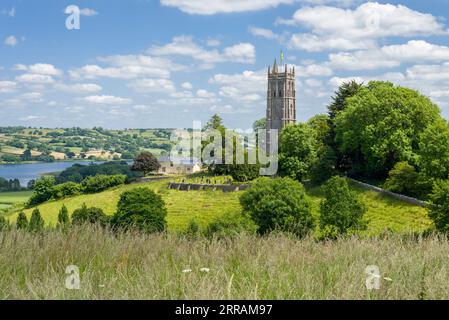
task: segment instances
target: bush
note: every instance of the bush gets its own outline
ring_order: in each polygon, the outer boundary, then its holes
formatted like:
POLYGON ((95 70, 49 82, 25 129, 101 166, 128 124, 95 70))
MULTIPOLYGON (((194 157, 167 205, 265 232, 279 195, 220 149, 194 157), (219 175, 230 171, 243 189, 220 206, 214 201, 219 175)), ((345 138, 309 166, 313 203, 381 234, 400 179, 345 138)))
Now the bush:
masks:
POLYGON ((134 227, 143 231, 154 232, 166 230, 166 220, 167 211, 165 207, 165 204, 160 195, 158 195, 153 191, 147 188, 135 188, 135 189, 122 193, 118 205, 118 210, 111 220, 114 227, 122 228, 126 229, 134 227))
POLYGON ((228 165, 228 173, 235 181, 244 182, 253 180, 259 177, 260 165, 258 164, 231 164, 233 165, 228 165))
POLYGON ((80 225, 89 223, 94 224, 99 224, 105 226, 109 220, 107 215, 105 215, 102 209, 93 207, 88 208, 85 203, 81 208, 75 210, 72 215, 72 225, 80 225))
POLYGON ((356 194, 350 190, 346 179, 336 176, 327 181, 323 188, 325 198, 320 205, 320 229, 331 230, 333 235, 336 229, 339 234, 345 234, 351 231, 360 230, 364 228, 365 224, 362 219, 366 209, 358 200, 356 194))
POLYGON ((98 175, 93 177, 89 177, 82 181, 82 185, 86 193, 96 193, 101 192, 110 188, 121 185, 125 183, 127 179, 125 175, 111 175, 113 176, 105 175, 98 175))
POLYGON ((243 233, 254 233, 257 231, 257 227, 251 219, 247 215, 241 214, 226 214, 222 216, 213 220, 208 226, 204 234, 209 237, 217 237, 221 238, 230 237, 243 233))
POLYGON ((8 230, 10 226, 9 222, 4 216, 0 216, 0 231, 4 230, 8 230))
POLYGON ((243 207, 244 213, 249 215, 258 227, 258 232, 264 234, 276 230, 291 232, 299 236, 303 236, 313 229, 314 224, 311 212, 311 205, 306 196, 305 190, 302 184, 289 178, 278 178, 274 179, 266 178, 259 178, 254 183, 251 188, 244 192, 240 198, 240 202, 243 207))
POLYGON ((419 176, 414 167, 407 162, 398 162, 394 167, 389 173, 389 176, 385 182, 384 188, 390 191, 410 196, 417 196, 417 184, 419 176))
POLYGON ((28 227, 28 220, 24 212, 20 212, 18 215, 16 222, 16 225, 17 229, 27 229, 28 227))
POLYGON ((42 217, 38 208, 35 208, 32 213, 29 223, 28 229, 31 231, 39 231, 43 229, 44 227, 44 221, 42 217))
POLYGON ((67 225, 71 222, 70 221, 67 208, 64 204, 58 214, 58 226, 62 227, 67 225))
POLYGON ((448 233, 449 231, 449 180, 440 180, 434 183, 432 192, 429 197, 431 204, 429 207, 429 216, 433 221, 437 230, 441 232, 448 233))
POLYGON ((54 189, 53 188, 55 182, 55 178, 52 176, 47 176, 40 179, 36 180, 34 187, 34 192, 29 201, 29 204, 33 206, 44 202, 50 200, 53 196, 54 189))
POLYGON ((81 194, 83 191, 83 186, 74 182, 67 182, 62 184, 54 186, 53 194, 54 198, 59 199, 77 195, 81 194))

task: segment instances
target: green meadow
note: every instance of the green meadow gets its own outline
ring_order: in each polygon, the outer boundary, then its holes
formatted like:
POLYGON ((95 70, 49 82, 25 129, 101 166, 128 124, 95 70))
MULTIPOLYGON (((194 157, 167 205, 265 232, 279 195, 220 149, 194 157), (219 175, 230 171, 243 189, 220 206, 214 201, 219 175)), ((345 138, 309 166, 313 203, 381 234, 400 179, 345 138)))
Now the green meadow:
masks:
MULTIPOLYGON (((121 193, 130 189, 143 186, 151 189, 161 195, 165 202, 168 211, 167 220, 169 231, 183 231, 191 220, 195 220, 204 229, 214 218, 229 214, 233 214, 241 212, 239 197, 243 191, 227 193, 220 191, 185 191, 169 190, 167 187, 169 180, 161 180, 159 181, 127 185, 115 188, 98 194, 82 195, 55 201, 49 201, 38 206, 41 213, 47 225, 56 225, 58 213, 62 205, 66 205, 70 213, 81 207, 83 203, 90 207, 99 207, 107 214, 112 215, 116 210, 116 205, 121 193)), ((362 234, 375 235, 387 230, 401 233, 416 232, 423 232, 433 225, 427 215, 427 209, 409 204, 404 202, 351 184, 351 187, 358 195, 367 208, 365 217, 368 221, 368 229, 362 234)), ((307 188, 308 195, 312 203, 312 210, 314 215, 318 220, 320 203, 323 198, 320 188, 307 188)), ((17 193, 17 195, 11 194, 3 198, 26 200, 30 193, 17 193)), ((9 216, 10 221, 15 221, 18 211, 14 211, 9 216)), ((33 208, 24 210, 29 218, 33 208)), ((219 177, 218 180, 224 180, 224 177, 219 177)), ((0 193, 0 204, 2 198, 0 193)))

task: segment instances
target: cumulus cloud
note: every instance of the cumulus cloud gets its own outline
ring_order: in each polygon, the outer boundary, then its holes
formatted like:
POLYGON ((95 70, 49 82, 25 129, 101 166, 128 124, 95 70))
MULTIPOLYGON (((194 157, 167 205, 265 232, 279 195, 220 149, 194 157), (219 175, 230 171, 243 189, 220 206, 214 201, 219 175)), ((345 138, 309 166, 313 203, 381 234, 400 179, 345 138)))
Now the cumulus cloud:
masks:
POLYGON ((111 105, 124 105, 131 104, 132 100, 127 98, 123 98, 110 95, 91 95, 93 96, 88 96, 83 98, 84 101, 90 103, 94 104, 111 105))
POLYGON ((384 46, 383 47, 370 50, 365 50, 353 52, 344 52, 329 55, 329 64, 332 68, 348 70, 371 70, 379 68, 391 68, 400 66, 403 62, 411 62, 416 63, 430 61, 445 61, 449 60, 449 47, 432 44, 422 40, 412 40, 405 44, 384 46))
POLYGON ((216 49, 208 50, 193 41, 193 37, 189 36, 178 36, 173 38, 171 43, 163 46, 154 46, 149 49, 150 54, 158 56, 185 56, 203 62, 201 63, 210 64, 225 62, 254 63, 256 54, 255 51, 255 47, 249 43, 241 43, 227 47, 221 52, 216 49))
POLYGON ((304 7, 296 11, 291 20, 278 20, 278 24, 298 25, 311 29, 312 33, 301 33, 292 35, 288 44, 290 48, 312 51, 333 50, 345 50, 366 49, 374 46, 376 39, 395 36, 402 37, 439 35, 448 34, 443 24, 433 15, 419 12, 402 5, 382 4, 375 2, 367 2, 352 10, 326 6, 304 7))
POLYGON ((68 84, 64 84, 60 83, 55 85, 55 88, 58 90, 71 93, 80 94, 89 93, 93 93, 98 92, 102 90, 102 87, 99 85, 91 83, 84 83, 68 84))
POLYGON ((193 86, 190 82, 185 82, 181 84, 181 86, 183 89, 190 90, 194 87, 193 86))
POLYGON ((35 74, 28 73, 15 77, 16 81, 29 84, 50 84, 54 82, 54 79, 50 76, 49 75, 35 74))
POLYGON ((19 71, 25 71, 29 73, 36 74, 52 76, 58 76, 62 75, 63 72, 59 69, 57 69, 54 65, 50 64, 42 63, 38 63, 36 64, 26 66, 28 65, 19 64, 15 65, 13 69, 19 71))
POLYGON ((84 9, 80 9, 80 14, 83 16, 93 16, 98 15, 98 12, 93 9, 89 8, 82 8, 84 9))
POLYGON ((209 1, 206 5, 204 0, 161 0, 161 4, 164 6, 175 7, 186 13, 190 14, 211 15, 219 13, 230 13, 250 11, 254 11, 276 7, 282 4, 292 4, 298 0, 221 0, 209 1))
POLYGON ((146 78, 144 79, 139 79, 132 82, 128 85, 128 87, 139 93, 160 92, 170 93, 176 91, 174 83, 170 80, 166 79, 152 79, 146 78))
POLYGON ((0 81, 0 93, 7 93, 14 92, 17 86, 17 83, 12 81, 0 81))
POLYGON ((4 40, 4 44, 12 47, 16 46, 18 44, 18 40, 15 35, 11 35, 9 36, 4 40))
POLYGON ((103 67, 95 64, 86 65, 80 68, 71 69, 69 72, 70 76, 75 79, 83 78, 88 79, 92 79, 104 77, 107 78, 128 79, 132 79, 140 77, 148 77, 169 78, 172 71, 181 71, 186 68, 167 59, 159 57, 154 57, 146 55, 115 55, 113 56, 99 57, 97 60, 107 65, 103 67))

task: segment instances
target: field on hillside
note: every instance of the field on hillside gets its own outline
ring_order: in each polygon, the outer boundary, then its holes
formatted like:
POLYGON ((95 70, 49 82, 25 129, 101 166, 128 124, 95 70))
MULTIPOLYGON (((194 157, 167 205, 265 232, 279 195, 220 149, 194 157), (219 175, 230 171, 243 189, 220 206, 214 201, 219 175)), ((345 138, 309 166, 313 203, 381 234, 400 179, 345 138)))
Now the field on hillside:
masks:
POLYGON ((13 205, 17 204, 24 203, 28 200, 32 193, 31 191, 22 191, 18 192, 0 192, 0 210, 9 208, 13 205))
POLYGON ((433 237, 421 239, 392 236, 384 238, 352 238, 329 242, 317 242, 312 239, 297 240, 280 235, 262 237, 241 235, 232 239, 216 240, 184 238, 168 234, 115 234, 92 227, 72 228, 66 232, 54 229, 38 234, 14 230, 0 232, 2 247, 0 251, 0 299, 449 299, 449 265, 446 260, 449 249, 449 240, 433 237), (70 265, 76 265, 80 271, 80 290, 65 289, 66 268, 70 265), (377 265, 380 272, 379 289, 370 291, 366 288, 366 268, 370 265, 377 265), (210 269, 202 272, 201 267, 210 269))
MULTIPOLYGON (((51 201, 38 206, 43 217, 47 224, 56 225, 58 212, 64 203, 67 207, 70 213, 74 210, 81 207, 84 202, 88 207, 92 206, 102 208, 106 214, 113 214, 116 210, 116 205, 121 193, 132 188, 143 186, 149 187, 161 195, 166 203, 168 211, 167 222, 170 231, 183 231, 191 220, 197 221, 201 227, 205 227, 216 217, 226 214, 238 213, 242 210, 238 199, 242 192, 225 193, 221 191, 180 191, 167 189, 168 179, 149 183, 126 185, 97 194, 85 195, 69 198, 57 201, 51 201)), ((364 217, 369 220, 368 229, 362 234, 375 235, 387 230, 404 233, 411 232, 422 232, 429 228, 432 224, 428 217, 426 209, 408 204, 390 197, 352 185, 352 189, 356 191, 368 210, 364 217)), ((323 197, 319 188, 310 188, 308 193, 312 203, 312 210, 317 220, 319 216, 319 204, 323 197)), ((10 216, 10 221, 15 221, 17 213, 10 216)), ((29 209, 24 212, 30 216, 33 209, 29 209)), ((219 177, 217 182, 225 180, 225 177, 219 177)))

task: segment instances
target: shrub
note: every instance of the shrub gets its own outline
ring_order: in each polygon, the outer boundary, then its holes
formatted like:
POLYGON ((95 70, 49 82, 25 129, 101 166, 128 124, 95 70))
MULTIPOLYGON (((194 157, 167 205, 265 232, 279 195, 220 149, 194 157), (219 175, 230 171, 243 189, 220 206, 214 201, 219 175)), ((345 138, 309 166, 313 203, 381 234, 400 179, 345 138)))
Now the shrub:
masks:
POLYGON ((44 227, 44 221, 42 217, 38 208, 35 208, 32 213, 29 223, 28 229, 31 231, 39 231, 43 229, 44 227))
POLYGON ((384 188, 390 191, 399 193, 410 196, 417 196, 417 184, 419 176, 414 167, 407 162, 398 162, 393 169, 389 171, 389 176, 384 184, 384 188))
POLYGON ((243 207, 244 213, 249 215, 258 227, 258 232, 264 234, 276 230, 291 232, 299 236, 304 236, 313 228, 314 224, 311 212, 311 205, 306 196, 305 190, 302 184, 289 178, 278 178, 274 179, 266 178, 259 178, 254 183, 251 188, 244 192, 240 198, 240 202, 243 207))
POLYGON ((98 176, 89 177, 82 181, 82 185, 86 193, 96 193, 101 192, 110 188, 124 184, 126 180, 126 175, 111 175, 113 176, 105 175, 96 175, 98 176))
POLYGON ((185 234, 190 237, 196 237, 200 232, 200 227, 197 221, 193 219, 191 219, 188 224, 185 234))
POLYGON ((135 188, 135 189, 122 193, 118 205, 118 210, 112 219, 112 223, 114 227, 122 228, 126 229, 131 227, 135 227, 141 230, 151 232, 163 231, 166 227, 166 220, 167 211, 165 207, 165 204, 160 195, 158 195, 153 191, 147 188, 135 188))
POLYGON ((16 222, 16 225, 17 229, 27 229, 28 227, 28 221, 26 216, 24 212, 20 212, 18 215, 16 222))
POLYGON ((53 187, 55 182, 55 178, 52 176, 47 176, 40 179, 36 180, 34 187, 34 191, 29 201, 30 206, 31 205, 36 205, 44 202, 51 199, 53 195, 53 187))
POLYGON ((216 218, 208 225, 206 230, 205 235, 209 237, 213 237, 212 236, 221 238, 230 237, 243 233, 256 233, 257 227, 250 217, 244 214, 226 214, 220 217, 216 218))
POLYGON ((75 210, 72 215, 72 225, 80 225, 89 223, 94 224, 99 224, 105 226, 109 220, 107 215, 105 215, 102 209, 93 207, 88 208, 85 203, 81 208, 75 210))
POLYGON ((429 197, 431 204, 429 207, 429 216, 433 221, 437 230, 441 232, 448 233, 449 231, 449 180, 439 180, 434 183, 432 192, 429 197))
POLYGON ((232 165, 228 165, 228 173, 235 181, 244 182, 253 180, 259 177, 260 164, 233 164, 232 165))
POLYGON ((350 190, 346 179, 338 176, 334 176, 326 182, 323 188, 325 198, 320 205, 320 227, 324 229, 329 226, 334 227, 330 229, 334 234, 335 227, 339 234, 345 234, 350 231, 363 229, 366 226, 362 219, 363 215, 366 211, 366 208, 359 202, 355 193, 350 190))
POLYGON ((83 191, 83 186, 74 182, 67 182, 62 184, 54 186, 54 192, 53 194, 54 198, 59 199, 77 195, 81 194, 83 191))
POLYGON ((67 208, 64 204, 58 214, 58 226, 60 226, 60 227, 68 225, 70 222, 70 221, 67 208))
POLYGON ((0 216, 0 231, 9 229, 10 225, 8 220, 3 216, 0 216))

